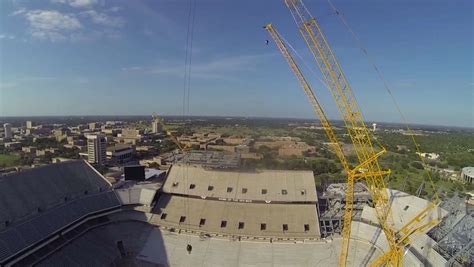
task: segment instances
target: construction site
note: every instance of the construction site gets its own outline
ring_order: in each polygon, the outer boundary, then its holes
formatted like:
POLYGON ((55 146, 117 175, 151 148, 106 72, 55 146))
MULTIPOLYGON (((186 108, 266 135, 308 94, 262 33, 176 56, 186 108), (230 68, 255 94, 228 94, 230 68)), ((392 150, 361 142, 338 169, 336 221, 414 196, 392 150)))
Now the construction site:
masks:
MULTIPOLYGON (((380 164, 379 159, 388 153, 368 126, 348 80, 317 20, 301 0, 283 0, 296 25, 293 29, 301 35, 310 52, 308 60, 320 70, 319 77, 325 88, 313 89, 301 68, 293 47, 283 38, 276 25, 267 24, 262 31, 287 63, 308 100, 330 144, 331 151, 342 167, 344 182, 315 184, 319 177, 310 170, 242 169, 240 152, 207 151, 192 149, 194 138, 175 138, 173 131, 166 131, 167 137, 177 144, 177 150, 159 157, 166 169, 155 177, 141 181, 129 181, 113 184, 86 162, 78 160, 54 164, 0 177, 0 266, 269 266, 472 266, 474 259, 474 208, 458 195, 442 201, 427 169, 424 186, 432 186, 434 194, 424 197, 389 188, 387 182, 392 172, 380 164), (358 164, 351 164, 343 148, 342 135, 336 132, 317 94, 322 89, 329 89, 343 124, 344 135, 354 148, 358 164)), ((416 148, 420 149, 416 139, 411 135, 416 148)), ((424 159, 420 156, 420 162, 426 166, 424 159)))

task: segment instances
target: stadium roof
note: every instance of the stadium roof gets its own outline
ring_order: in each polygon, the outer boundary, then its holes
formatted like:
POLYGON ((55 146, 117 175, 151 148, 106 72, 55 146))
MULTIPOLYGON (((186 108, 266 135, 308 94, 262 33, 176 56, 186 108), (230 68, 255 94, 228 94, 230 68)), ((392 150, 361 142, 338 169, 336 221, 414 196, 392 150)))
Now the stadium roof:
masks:
POLYGON ((267 170, 248 172, 224 170, 206 169, 200 166, 174 165, 171 169, 163 187, 165 193, 196 196, 210 198, 229 199, 248 200, 252 202, 260 201, 283 202, 317 202, 317 198, 314 177, 312 171, 274 170, 267 170))
POLYGON ((13 260, 21 253, 29 253, 33 247, 52 240, 54 235, 71 227, 79 221, 99 212, 111 210, 121 206, 109 183, 85 161, 69 161, 41 167, 0 177, 0 264, 13 260))
POLYGON ((10 174, 0 177, 0 222, 4 225, 6 221, 10 224, 36 214, 40 211, 44 211, 54 206, 90 193, 104 191, 110 188, 110 184, 94 169, 87 162, 82 161, 71 161, 48 165, 16 173, 10 174))
MULTIPOLYGON (((427 208, 430 203, 429 201, 423 199, 398 190, 388 189, 391 200, 391 207, 392 221, 396 230, 399 230, 409 222, 424 209, 427 208)), ((376 214, 375 209, 368 206, 365 206, 362 213, 362 219, 370 222, 374 224, 378 224, 378 220, 376 214)), ((447 213, 444 209, 438 207, 437 209, 431 211, 423 220, 423 222, 427 222, 432 220, 437 219, 441 220, 447 213)))

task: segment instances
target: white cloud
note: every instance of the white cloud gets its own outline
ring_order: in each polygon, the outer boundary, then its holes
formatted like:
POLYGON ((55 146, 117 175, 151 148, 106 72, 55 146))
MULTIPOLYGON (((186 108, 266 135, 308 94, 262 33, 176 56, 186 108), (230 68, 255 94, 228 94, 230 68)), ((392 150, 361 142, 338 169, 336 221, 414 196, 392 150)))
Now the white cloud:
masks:
POLYGON ((23 14, 27 12, 28 11, 24 8, 20 8, 20 9, 12 13, 11 12, 11 16, 14 16, 23 14))
POLYGON ((83 27, 79 20, 75 16, 71 14, 63 14, 57 11, 53 10, 34 10, 21 13, 25 17, 29 23, 30 27, 30 32, 31 36, 38 39, 54 41, 58 41, 67 39, 75 32, 83 27))
MULTIPOLYGON (((53 41, 51 42, 64 41, 87 41, 96 40, 102 38, 109 38, 116 39, 121 37, 121 33, 118 29, 124 25, 125 21, 122 17, 114 16, 92 10, 83 11, 77 14, 68 13, 64 13, 54 10, 29 10, 21 9, 11 14, 22 17, 26 19, 29 25, 28 33, 35 39, 53 41), (92 27, 91 23, 98 26, 92 27)), ((7 38, 6 35, 0 38, 7 38)))
MULTIPOLYGON (((268 59, 268 57, 273 56, 273 54, 265 54, 261 55, 247 55, 221 58, 201 63, 193 63, 191 70, 191 77, 203 79, 224 79, 231 78, 237 72, 251 72, 256 70, 257 65, 268 59)), ((136 72, 138 71, 150 74, 161 75, 179 76, 180 77, 184 75, 184 67, 181 62, 163 62, 159 66, 151 67, 142 67, 134 66, 126 68, 122 68, 122 71, 129 72, 136 72)))
POLYGON ((122 10, 122 8, 117 6, 115 6, 110 8, 109 7, 108 11, 113 12, 117 12, 121 10, 122 10))
POLYGON ((117 28, 123 26, 125 23, 124 19, 120 17, 111 16, 104 13, 97 12, 93 10, 91 10, 82 12, 80 14, 90 17, 94 23, 100 25, 110 27, 115 27, 117 28))
POLYGON ((51 2, 56 3, 68 4, 69 5, 72 7, 77 8, 90 8, 94 5, 98 3, 98 0, 51 0, 51 2))
POLYGON ((4 39, 8 39, 11 40, 15 39, 15 36, 14 35, 4 34, 0 34, 0 40, 4 39))

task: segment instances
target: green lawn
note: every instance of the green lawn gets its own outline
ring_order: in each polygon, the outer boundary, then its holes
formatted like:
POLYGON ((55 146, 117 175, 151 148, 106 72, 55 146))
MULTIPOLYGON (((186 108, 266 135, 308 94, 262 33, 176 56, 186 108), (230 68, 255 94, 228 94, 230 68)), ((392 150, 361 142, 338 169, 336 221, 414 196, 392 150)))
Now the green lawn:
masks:
POLYGON ((0 167, 10 167, 18 165, 20 161, 20 156, 16 154, 10 154, 6 155, 4 154, 0 154, 0 167))

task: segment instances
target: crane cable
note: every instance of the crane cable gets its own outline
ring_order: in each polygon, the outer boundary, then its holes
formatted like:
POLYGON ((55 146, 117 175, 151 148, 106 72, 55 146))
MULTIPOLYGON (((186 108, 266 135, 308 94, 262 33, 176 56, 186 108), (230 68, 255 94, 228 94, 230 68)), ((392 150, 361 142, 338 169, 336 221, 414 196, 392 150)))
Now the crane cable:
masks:
MULTIPOLYGON (((189 9, 187 21, 186 41, 185 48, 185 68, 183 80, 184 80, 183 89, 183 107, 182 114, 184 120, 188 114, 189 116, 189 105, 191 85, 191 76, 192 56, 192 52, 194 31, 194 27, 196 4, 196 0, 189 0, 189 9)), ((189 164, 186 160, 186 156, 183 157, 185 166, 182 170, 183 172, 185 193, 184 206, 185 220, 187 217, 188 222, 184 222, 185 226, 187 224, 189 229, 191 226, 189 220, 191 220, 189 213, 189 187, 188 183, 189 169, 188 170, 189 164)), ((187 250, 189 247, 192 251, 192 247, 190 244, 190 238, 188 233, 186 233, 187 239, 187 250)), ((184 125, 184 129, 186 129, 186 122, 184 125)), ((185 150, 181 152, 185 155, 185 150)))
POLYGON ((186 35, 185 53, 185 57, 183 85, 183 106, 182 115, 184 116, 189 115, 189 110, 191 82, 192 58, 193 45, 194 33, 195 17, 196 5, 196 0, 190 0, 189 5, 189 10, 187 20, 188 21, 186 35))
POLYGON ((414 143, 417 154, 429 179, 432 188, 434 193, 434 202, 438 203, 440 199, 435 186, 432 178, 431 173, 428 169, 425 161, 422 156, 419 143, 416 141, 414 132, 409 125, 408 121, 406 117, 403 113, 387 81, 382 73, 373 59, 368 53, 366 48, 363 44, 359 37, 350 26, 345 18, 341 12, 334 5, 331 0, 327 0, 330 6, 346 28, 351 34, 359 48, 366 57, 369 62, 372 66, 377 74, 379 79, 381 80, 386 91, 389 95, 398 112, 401 117, 409 135, 413 143, 414 143))

